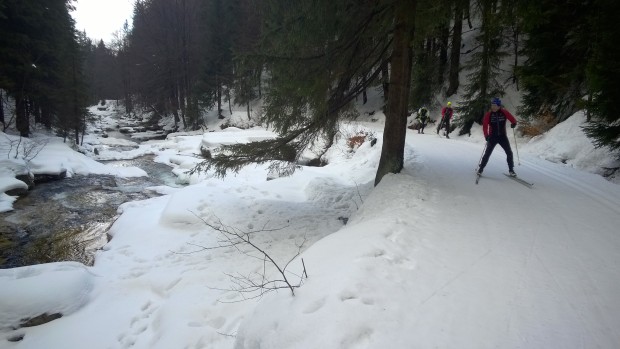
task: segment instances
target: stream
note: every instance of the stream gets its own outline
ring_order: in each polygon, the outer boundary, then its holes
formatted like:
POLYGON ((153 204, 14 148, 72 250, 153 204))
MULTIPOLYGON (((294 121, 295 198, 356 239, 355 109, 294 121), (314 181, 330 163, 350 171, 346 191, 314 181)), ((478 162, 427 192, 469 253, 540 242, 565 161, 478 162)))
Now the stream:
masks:
POLYGON ((24 196, 13 203, 14 211, 0 213, 0 268, 10 268, 29 265, 61 261, 77 261, 87 265, 93 265, 96 251, 102 248, 109 240, 107 232, 117 217, 117 209, 122 203, 150 198, 159 195, 145 189, 151 186, 167 185, 178 187, 175 176, 171 171, 171 167, 153 161, 153 156, 146 156, 135 159, 103 162, 113 166, 136 166, 147 172, 150 177, 124 178, 102 175, 76 176, 62 180, 38 184, 24 196))

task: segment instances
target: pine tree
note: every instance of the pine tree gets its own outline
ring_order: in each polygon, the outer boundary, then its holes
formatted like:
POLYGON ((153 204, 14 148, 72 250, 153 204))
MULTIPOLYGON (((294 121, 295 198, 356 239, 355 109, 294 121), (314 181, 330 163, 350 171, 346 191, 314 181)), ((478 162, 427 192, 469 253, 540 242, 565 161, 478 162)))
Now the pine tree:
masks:
POLYGON ((415 110, 423 105, 432 105, 434 97, 444 83, 444 76, 447 60, 450 18, 452 14, 450 10, 452 1, 430 1, 426 0, 418 2, 415 21, 414 55, 412 71, 412 80, 410 100, 410 104, 415 110))
POLYGON ((202 30, 205 34, 202 38, 203 42, 203 50, 206 60, 201 64, 203 83, 209 93, 210 99, 203 100, 203 103, 216 106, 219 118, 224 119, 222 101, 229 98, 234 79, 233 62, 233 46, 237 35, 235 21, 239 8, 239 2, 235 1, 219 0, 209 0, 203 3, 202 15, 203 23, 202 30))
POLYGON ((496 0, 479 0, 478 9, 481 19, 481 27, 479 33, 476 37, 476 41, 479 47, 472 55, 470 60, 465 64, 464 69, 468 71, 465 89, 464 100, 456 109, 460 115, 461 129, 459 135, 469 134, 474 122, 480 123, 492 97, 502 96, 504 92, 502 84, 498 79, 501 72, 500 65, 507 55, 502 36, 503 26, 501 8, 496 0))
POLYGON ((241 17, 245 19, 237 26, 232 47, 233 47, 234 80, 233 87, 235 99, 235 104, 247 106, 248 119, 251 119, 250 110, 250 103, 254 100, 261 97, 261 78, 264 67, 264 61, 254 54, 254 50, 259 43, 261 30, 261 9, 259 3, 249 0, 244 0, 239 2, 238 12, 241 17))
POLYGON ((586 72, 587 73, 588 91, 591 97, 591 101, 588 105, 588 109, 592 114, 592 122, 586 129, 587 134, 594 139, 595 145, 599 147, 606 146, 615 151, 620 150, 620 111, 618 105, 620 98, 620 70, 617 65, 620 60, 620 49, 617 43, 617 39, 620 35, 620 29, 615 22, 617 13, 620 9, 620 5, 617 1, 609 0, 595 0, 592 5, 592 14, 589 19, 590 31, 595 34, 591 41, 592 45, 586 72))
POLYGON ((520 82, 523 88, 523 106, 520 110, 521 117, 535 118, 545 115, 552 115, 557 122, 564 120, 581 107, 580 102, 585 89, 585 71, 589 53, 591 28, 587 19, 592 8, 590 1, 568 0, 558 7, 557 2, 549 0, 521 0, 519 9, 521 21, 525 35, 522 51, 526 58, 525 62, 518 70, 520 82))
POLYGON ((410 91, 412 50, 411 43, 414 38, 415 16, 414 18, 416 1, 399 1, 394 7, 394 43, 392 51, 390 81, 391 86, 387 109, 384 131, 383 144, 379 165, 375 179, 375 185, 379 184, 382 178, 389 173, 397 173, 401 171, 404 165, 404 146, 406 134, 406 129, 408 98, 410 91))
POLYGON ((0 77, 0 88, 4 89, 15 100, 16 126, 21 136, 29 136, 31 127, 31 116, 35 116, 35 121, 43 123, 47 127, 52 127, 52 118, 57 117, 64 102, 61 96, 70 95, 70 86, 64 83, 64 77, 70 69, 66 57, 76 45, 74 24, 68 11, 72 9, 70 0, 50 0, 43 6, 34 0, 5 0, 3 10, 4 20, 0 21, 0 77))
POLYGON ((452 96, 457 92, 460 83, 459 78, 462 35, 463 17, 466 8, 469 8, 469 0, 454 0, 454 15, 450 55, 449 78, 449 84, 446 92, 446 96, 452 96))

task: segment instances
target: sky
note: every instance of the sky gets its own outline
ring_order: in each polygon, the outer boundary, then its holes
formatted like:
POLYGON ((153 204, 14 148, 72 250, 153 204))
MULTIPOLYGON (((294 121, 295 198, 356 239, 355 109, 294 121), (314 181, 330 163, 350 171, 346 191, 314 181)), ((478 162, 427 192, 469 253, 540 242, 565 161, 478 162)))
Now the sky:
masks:
MULTIPOLYGON (((594 149, 580 128, 586 119, 581 111, 545 134, 531 140, 518 138, 519 156, 515 170, 523 178, 535 184, 531 190, 503 175, 508 170, 501 147, 495 150, 479 184, 474 184, 474 171, 485 143, 479 126, 470 137, 453 135, 449 140, 437 135, 431 124, 424 135, 408 129, 403 172, 386 176, 377 187, 372 186, 381 151, 384 118, 379 109, 370 120, 341 125, 343 136, 326 154, 329 164, 323 167, 305 167, 290 177, 267 180, 267 165, 249 166, 224 179, 186 173, 196 162, 200 147, 274 137, 268 130, 209 127, 209 131, 172 134, 165 140, 144 142, 132 151, 119 151, 114 145, 128 143, 88 132, 81 154, 51 139, 34 165, 35 171, 67 169, 69 173, 111 173, 120 176, 140 176, 142 170, 101 165, 97 160, 155 154, 155 161, 168 164, 185 187, 152 187, 162 196, 123 204, 109 233, 113 239, 98 253, 92 268, 71 261, 0 270, 0 345, 3 349, 168 348, 324 348, 620 348, 620 234, 620 185, 591 172, 599 166, 613 162, 602 150, 594 149), (251 241, 283 267, 295 294, 284 288, 262 294, 252 291, 250 282, 270 281, 277 287, 285 286, 279 273, 255 248, 238 242, 230 233, 251 234, 251 241), (15 329, 21 320, 42 314, 63 313, 63 317, 39 326, 15 329), (346 137, 365 131, 378 137, 374 147, 368 141, 353 150, 346 145, 346 137)), ((114 110, 90 109, 101 117, 95 128, 115 127, 114 110)), ((12 184, 7 165, 0 179, 0 192, 12 184)), ((244 112, 234 112, 232 118, 245 119, 244 112)), ((0 143, 10 141, 13 136, 2 134, 0 143)), ((10 207, 10 198, 1 198, 10 207)), ((2 143, 0 150, 11 149, 2 143)))
POLYGON ((113 40, 113 33, 122 29, 126 20, 131 25, 134 0, 77 0, 74 4, 77 9, 71 13, 76 22, 76 29, 80 31, 86 30, 87 36, 97 41, 101 39, 108 43, 113 40))

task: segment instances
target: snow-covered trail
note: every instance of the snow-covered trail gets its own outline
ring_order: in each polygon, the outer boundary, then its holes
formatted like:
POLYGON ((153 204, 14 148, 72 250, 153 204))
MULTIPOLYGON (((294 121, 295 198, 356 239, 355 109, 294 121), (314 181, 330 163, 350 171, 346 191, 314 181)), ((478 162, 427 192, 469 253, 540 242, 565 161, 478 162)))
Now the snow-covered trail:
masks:
POLYGON ((620 328, 620 244, 620 187, 597 176, 520 154, 520 164, 514 169, 521 177, 536 184, 530 189, 507 178, 501 173, 508 172, 504 153, 500 146, 496 148, 479 185, 474 184, 474 172, 484 146, 457 139, 448 140, 432 134, 420 135, 409 131, 407 142, 413 149, 405 164, 405 172, 433 187, 432 203, 439 215, 431 222, 420 216, 420 228, 432 224, 432 229, 421 228, 425 246, 416 251, 413 257, 419 264, 416 275, 429 291, 412 302, 418 305, 415 324, 412 328, 418 338, 445 338, 445 343, 427 343, 444 347, 479 347, 485 343, 498 347, 515 347, 538 348, 550 344, 558 348, 620 347, 620 336, 615 329, 620 328), (471 333, 484 333, 486 337, 477 342, 471 342, 471 333))

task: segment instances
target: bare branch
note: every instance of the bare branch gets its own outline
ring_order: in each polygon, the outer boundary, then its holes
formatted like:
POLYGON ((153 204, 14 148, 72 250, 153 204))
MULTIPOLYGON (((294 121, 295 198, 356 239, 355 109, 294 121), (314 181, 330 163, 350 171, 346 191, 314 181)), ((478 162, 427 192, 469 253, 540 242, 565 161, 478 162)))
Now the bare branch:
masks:
MULTIPOLYGON (((247 275, 241 275, 225 274, 229 278, 233 285, 228 291, 235 291, 245 300, 253 299, 261 297, 266 293, 283 289, 289 290, 294 297, 295 288, 299 288, 303 283, 304 278, 308 277, 305 265, 302 259, 303 269, 299 275, 286 270, 289 266, 300 254, 307 240, 305 236, 299 244, 296 244, 297 249, 297 253, 282 266, 263 248, 251 240, 252 235, 261 232, 271 232, 283 229, 284 227, 268 229, 266 223, 262 229, 250 232, 246 232, 241 229, 225 225, 218 217, 212 216, 212 223, 192 212, 192 214, 200 220, 208 227, 220 233, 222 237, 217 246, 212 246, 208 247, 195 244, 189 244, 200 249, 189 252, 174 252, 180 254, 191 254, 203 251, 230 247, 234 248, 240 253, 251 258, 259 259, 262 263, 262 269, 259 273, 253 272, 247 275), (268 277, 267 271, 270 266, 276 269, 280 277, 276 279, 268 277), (290 281, 290 275, 299 279, 296 284, 290 281), (249 246, 252 251, 246 251, 241 248, 243 246, 249 246), (258 252, 258 256, 254 253, 258 252)), ((230 301, 222 301, 227 304, 230 301)))

